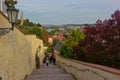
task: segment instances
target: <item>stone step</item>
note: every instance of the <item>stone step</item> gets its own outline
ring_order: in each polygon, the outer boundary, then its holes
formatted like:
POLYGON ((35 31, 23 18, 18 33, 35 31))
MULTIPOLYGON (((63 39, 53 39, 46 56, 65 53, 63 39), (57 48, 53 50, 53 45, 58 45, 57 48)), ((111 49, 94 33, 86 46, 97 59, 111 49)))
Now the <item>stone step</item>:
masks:
POLYGON ((57 68, 61 68, 59 66, 55 65, 56 66, 52 65, 46 66, 47 65, 41 67, 44 68, 48 69, 55 68, 53 69, 57 68))
POLYGON ((73 76, 70 74, 68 74, 62 69, 58 66, 57 65, 53 66, 55 65, 51 65, 47 66, 45 64, 42 68, 34 70, 32 74, 25 79, 26 80, 75 80, 73 76))
POLYGON ((44 74, 58 74, 67 73, 62 69, 40 69, 35 71, 31 74, 41 74, 39 75, 44 74))
POLYGON ((57 74, 53 75, 33 75, 27 78, 26 80, 76 80, 69 74, 57 74))

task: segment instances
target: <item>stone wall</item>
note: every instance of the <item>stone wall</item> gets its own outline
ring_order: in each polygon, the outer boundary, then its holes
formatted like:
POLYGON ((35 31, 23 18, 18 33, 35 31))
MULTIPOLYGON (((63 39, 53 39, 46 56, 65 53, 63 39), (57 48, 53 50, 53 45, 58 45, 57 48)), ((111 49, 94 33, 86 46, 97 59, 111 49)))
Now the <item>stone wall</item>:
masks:
MULTIPOLYGON (((41 40, 35 37, 37 36, 33 35, 26 35, 26 37, 31 44, 32 48, 31 51, 32 49, 32 58, 34 63, 35 63, 35 56, 38 52, 39 60, 39 61, 42 68, 42 64, 44 55, 44 49, 43 40, 41 40), (40 46, 40 50, 39 48, 40 46)), ((37 65, 33 64, 34 69, 35 67, 37 65)))
POLYGON ((9 23, 9 22, 6 16, 0 11, 0 28, 10 28, 11 26, 9 23))
MULTIPOLYGON (((24 76, 30 75, 33 70, 35 69, 35 63, 36 65, 35 59, 35 55, 34 55, 36 52, 36 50, 40 44, 41 47, 40 54, 39 56, 41 60, 42 59, 40 55, 44 53, 43 47, 43 43, 42 40, 37 39, 34 35, 34 39, 33 37, 28 37, 28 35, 25 35, 19 31, 19 30, 15 28, 13 32, 12 30, 7 33, 3 34, 5 35, 0 35, 0 78, 2 78, 2 80, 22 80, 26 77, 24 76)), ((12 26, 10 25, 8 20, 6 16, 0 12, 0 28, 4 28, 12 26)), ((42 62, 40 59, 40 63, 42 62)), ((4 33, 4 30, 3 31, 4 33)))
POLYGON ((62 68, 66 70, 67 73, 71 73, 77 80, 120 80, 120 70, 115 69, 99 65, 87 63, 75 60, 64 58, 59 55, 59 51, 55 50, 54 49, 55 56, 56 54, 57 63, 58 65, 62 67, 62 68))

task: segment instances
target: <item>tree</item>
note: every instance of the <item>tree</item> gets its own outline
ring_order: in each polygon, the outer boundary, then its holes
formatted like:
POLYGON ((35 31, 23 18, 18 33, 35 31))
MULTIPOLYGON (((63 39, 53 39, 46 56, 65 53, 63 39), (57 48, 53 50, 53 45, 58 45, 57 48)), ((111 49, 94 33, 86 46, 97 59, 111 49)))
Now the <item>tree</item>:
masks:
POLYGON ((41 37, 42 36, 42 32, 41 29, 40 29, 37 27, 33 27, 33 30, 32 28, 31 33, 36 34, 37 37, 41 37))
POLYGON ((56 43, 60 42, 58 41, 60 40, 56 38, 56 39, 53 40, 53 46, 57 44, 56 43))
POLYGON ((62 44, 61 51, 61 55, 62 55, 66 57, 75 58, 77 56, 73 54, 72 47, 76 45, 77 45, 78 41, 84 39, 84 35, 83 32, 82 32, 78 30, 74 30, 72 31, 71 31, 70 35, 69 35, 67 40, 62 44))
POLYGON ((48 47, 47 50, 47 52, 49 52, 53 53, 53 51, 52 47, 48 47))
POLYGON ((108 66, 113 67, 120 68, 120 63, 119 65, 120 57, 120 11, 119 10, 115 11, 115 13, 111 15, 111 19, 109 19, 104 21, 98 20, 96 23, 96 27, 87 25, 84 29, 85 31, 84 30, 85 37, 83 41, 79 41, 79 42, 76 47, 75 45, 73 48, 74 53, 75 53, 80 56, 78 57, 81 59, 83 58, 82 54, 84 54, 85 61, 91 62, 93 63, 97 63, 108 66))
POLYGON ((25 21, 24 19, 24 24, 22 25, 29 26, 30 21, 28 20, 30 19, 26 19, 25 21))

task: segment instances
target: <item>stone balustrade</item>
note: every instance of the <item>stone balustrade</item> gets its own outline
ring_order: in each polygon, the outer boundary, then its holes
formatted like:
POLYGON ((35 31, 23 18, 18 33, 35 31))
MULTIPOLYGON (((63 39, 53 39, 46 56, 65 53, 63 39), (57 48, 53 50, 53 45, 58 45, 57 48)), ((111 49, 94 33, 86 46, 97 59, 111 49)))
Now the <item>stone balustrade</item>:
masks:
POLYGON ((78 80, 120 80, 120 70, 111 68, 104 66, 93 64, 83 62, 75 60, 64 58, 59 55, 59 51, 55 51, 56 54, 57 64, 63 68, 63 70, 64 68, 66 72, 70 73, 78 80))

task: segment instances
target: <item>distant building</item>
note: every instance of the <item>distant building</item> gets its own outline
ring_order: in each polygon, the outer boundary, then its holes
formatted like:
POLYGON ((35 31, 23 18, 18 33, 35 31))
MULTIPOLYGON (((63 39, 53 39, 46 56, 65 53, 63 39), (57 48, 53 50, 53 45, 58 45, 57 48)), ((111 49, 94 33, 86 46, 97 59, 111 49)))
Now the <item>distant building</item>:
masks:
POLYGON ((61 35, 55 35, 53 36, 53 40, 56 39, 58 39, 60 41, 66 38, 64 36, 60 34, 61 35))
POLYGON ((6 10, 7 8, 7 7, 4 2, 3 0, 0 0, 0 11, 2 11, 6 16, 7 14, 6 10))
POLYGON ((51 37, 48 38, 48 42, 52 44, 54 43, 52 42, 56 39, 58 39, 60 41, 66 39, 62 34, 58 35, 55 35, 51 37))
POLYGON ((49 43, 53 44, 53 38, 51 37, 49 37, 48 40, 49 43))

